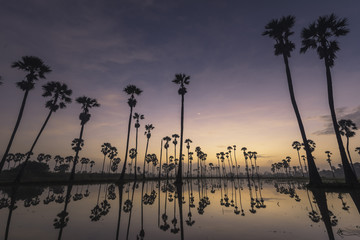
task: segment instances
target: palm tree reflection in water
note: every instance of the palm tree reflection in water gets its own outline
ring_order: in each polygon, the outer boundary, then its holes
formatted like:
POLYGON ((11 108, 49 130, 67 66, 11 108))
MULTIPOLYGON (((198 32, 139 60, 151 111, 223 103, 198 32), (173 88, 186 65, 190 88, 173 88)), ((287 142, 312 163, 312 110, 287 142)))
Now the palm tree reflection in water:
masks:
MULTIPOLYGON (((203 178, 197 180, 187 179, 184 185, 175 185, 169 181, 143 181, 140 189, 135 181, 118 186, 119 192, 119 211, 116 232, 116 239, 146 239, 154 238, 153 229, 146 231, 146 227, 151 227, 153 218, 150 212, 154 212, 155 207, 150 206, 157 202, 157 227, 169 235, 177 235, 181 240, 185 238, 184 231, 193 226, 200 227, 203 219, 213 214, 215 208, 222 208, 224 213, 230 213, 236 216, 246 216, 246 208, 253 215, 257 215, 261 212, 268 213, 275 209, 268 210, 265 200, 263 185, 272 183, 278 193, 289 198, 293 203, 308 206, 309 210, 305 207, 298 208, 307 217, 309 222, 324 225, 329 239, 334 239, 333 227, 338 225, 345 218, 334 216, 334 203, 329 210, 325 192, 320 189, 306 189, 305 185, 300 182, 292 181, 274 181, 255 178, 249 179, 207 179, 203 178), (120 232, 120 222, 122 213, 127 215, 127 222, 122 224, 123 228, 120 232), (243 184, 248 184, 249 196, 244 198, 243 184), (220 202, 216 201, 215 207, 211 203, 215 197, 221 198, 220 202), (123 189, 128 193, 127 198, 123 201, 123 189), (183 219, 183 206, 185 206, 185 219, 183 219), (299 197, 304 196, 305 202, 299 197), (142 211, 136 211, 138 206, 142 211), (194 186, 197 191, 192 191, 194 186), (172 208, 168 211, 168 205, 172 208)), ((5 239, 8 239, 12 212, 16 209, 17 202, 22 199, 24 208, 33 207, 41 204, 48 205, 52 202, 64 204, 63 210, 59 212, 53 222, 53 226, 59 230, 58 239, 67 238, 62 236, 65 228, 70 225, 69 202, 75 202, 73 208, 89 196, 88 185, 80 185, 74 186, 70 181, 64 194, 63 187, 51 187, 23 199, 9 192, 3 190, 0 204, 0 208, 9 207, 9 213, 5 239), (82 189, 87 189, 84 194, 82 189)), ((93 197, 97 203, 91 211, 90 219, 94 222, 101 222, 106 219, 111 219, 110 211, 114 208, 110 207, 110 201, 116 199, 115 184, 109 184, 105 189, 103 184, 95 187, 99 195, 93 197), (105 192, 104 197, 100 196, 105 192)), ((359 210, 360 204, 359 192, 354 191, 347 194, 339 192, 333 200, 338 201, 339 205, 346 214, 352 213, 352 205, 347 203, 350 196, 359 210)), ((339 227, 338 235, 346 235, 346 230, 339 227)), ((278 207, 289 206, 278 203, 278 207)), ((88 205, 80 203, 83 207, 88 205)), ((70 228, 67 234, 71 234, 70 228)))

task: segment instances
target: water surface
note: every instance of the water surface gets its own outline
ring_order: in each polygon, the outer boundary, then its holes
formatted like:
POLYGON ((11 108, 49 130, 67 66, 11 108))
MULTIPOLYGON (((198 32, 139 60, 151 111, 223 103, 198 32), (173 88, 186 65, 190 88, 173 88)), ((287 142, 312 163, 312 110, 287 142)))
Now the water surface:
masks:
POLYGON ((290 181, 236 180, 206 179, 208 180, 185 180, 181 190, 174 186, 171 181, 130 183, 121 187, 113 184, 33 187, 23 186, 17 189, 12 188, 2 189, 0 193, 0 239, 149 239, 286 239, 359 239, 360 235, 360 194, 355 192, 326 192, 322 190, 311 191, 306 189, 303 183, 290 181))

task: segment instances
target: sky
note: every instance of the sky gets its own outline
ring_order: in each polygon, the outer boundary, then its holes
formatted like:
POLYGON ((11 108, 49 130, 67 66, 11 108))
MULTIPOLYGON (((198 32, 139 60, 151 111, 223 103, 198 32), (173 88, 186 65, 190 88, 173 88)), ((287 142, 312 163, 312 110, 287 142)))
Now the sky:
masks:
MULTIPOLYGON (((84 95, 97 99, 102 107, 91 110, 92 117, 85 127, 85 146, 79 157, 91 158, 101 165, 101 145, 107 141, 118 148, 120 159, 124 159, 129 109, 126 95, 122 90, 129 84, 134 84, 143 90, 134 111, 145 115, 139 133, 139 157, 144 153, 146 139, 143 133, 145 124, 155 125, 150 142, 149 152, 159 154, 161 138, 180 132, 180 96, 177 92, 178 86, 171 82, 177 72, 192 76, 185 99, 185 124, 184 137, 193 140, 192 151, 198 145, 208 155, 208 162, 216 162, 215 153, 225 150, 230 144, 259 153, 258 163, 262 170, 269 170, 270 164, 291 156, 296 163, 297 152, 291 148, 292 141, 301 141, 297 123, 290 101, 282 58, 274 55, 272 39, 261 35, 265 26, 270 20, 291 14, 297 18, 292 39, 296 46, 290 61, 296 96, 308 137, 316 142, 317 147, 314 153, 318 167, 328 168, 324 153, 327 149, 333 152, 333 165, 340 163, 335 136, 331 131, 324 64, 313 51, 303 54, 299 53, 301 43, 300 32, 318 17, 331 13, 348 18, 350 31, 348 35, 339 39, 341 50, 332 70, 335 104, 339 118, 351 119, 360 126, 359 66, 360 54, 359 2, 355 0, 343 1, 289 1, 285 0, 267 1, 225 1, 205 0, 189 1, 144 0, 98 1, 93 0, 81 1, 15 0, 3 2, 0 11, 0 74, 4 81, 0 88, 0 156, 4 152, 14 126, 24 92, 15 87, 15 83, 23 79, 24 73, 9 66, 26 54, 40 57, 52 70, 45 80, 37 82, 35 89, 30 92, 23 118, 10 152, 27 152, 47 115, 41 87, 47 81, 59 81, 67 84, 73 91, 73 99, 84 95)), ((80 123, 78 116, 81 110, 80 105, 75 102, 53 115, 38 143, 34 154, 42 152, 66 156, 73 154, 70 142, 79 135, 80 123)), ((353 160, 358 161, 354 148, 360 146, 359 137, 355 136, 350 143, 353 160)), ((130 147, 135 147, 134 128, 132 128, 130 147)), ((244 165, 240 150, 237 156, 244 165)))

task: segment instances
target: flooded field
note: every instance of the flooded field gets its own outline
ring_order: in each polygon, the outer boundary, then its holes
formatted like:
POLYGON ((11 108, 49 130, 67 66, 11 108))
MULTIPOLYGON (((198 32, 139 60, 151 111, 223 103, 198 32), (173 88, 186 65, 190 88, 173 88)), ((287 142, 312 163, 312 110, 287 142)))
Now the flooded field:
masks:
POLYGON ((2 188, 0 194, 0 239, 165 239, 315 239, 360 239, 359 192, 326 192, 322 190, 307 190, 301 182, 286 181, 246 180, 202 179, 204 180, 186 180, 182 187, 176 187, 171 181, 151 182, 132 182, 122 186, 112 184, 90 185, 48 186, 40 187, 24 186, 17 188, 2 188))

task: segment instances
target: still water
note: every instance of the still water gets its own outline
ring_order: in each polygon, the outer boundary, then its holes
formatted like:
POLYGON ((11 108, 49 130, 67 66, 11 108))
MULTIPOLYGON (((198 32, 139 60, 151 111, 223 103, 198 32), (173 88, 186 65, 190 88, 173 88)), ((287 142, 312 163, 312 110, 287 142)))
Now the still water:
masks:
POLYGON ((208 179, 206 180, 186 180, 181 188, 175 187, 171 181, 130 183, 120 187, 113 184, 33 187, 25 186, 18 188, 0 189, 0 239, 47 239, 167 239, 221 239, 225 240, 236 239, 360 239, 360 192, 326 192, 322 190, 312 191, 306 189, 303 183, 291 181, 241 180, 208 179))

